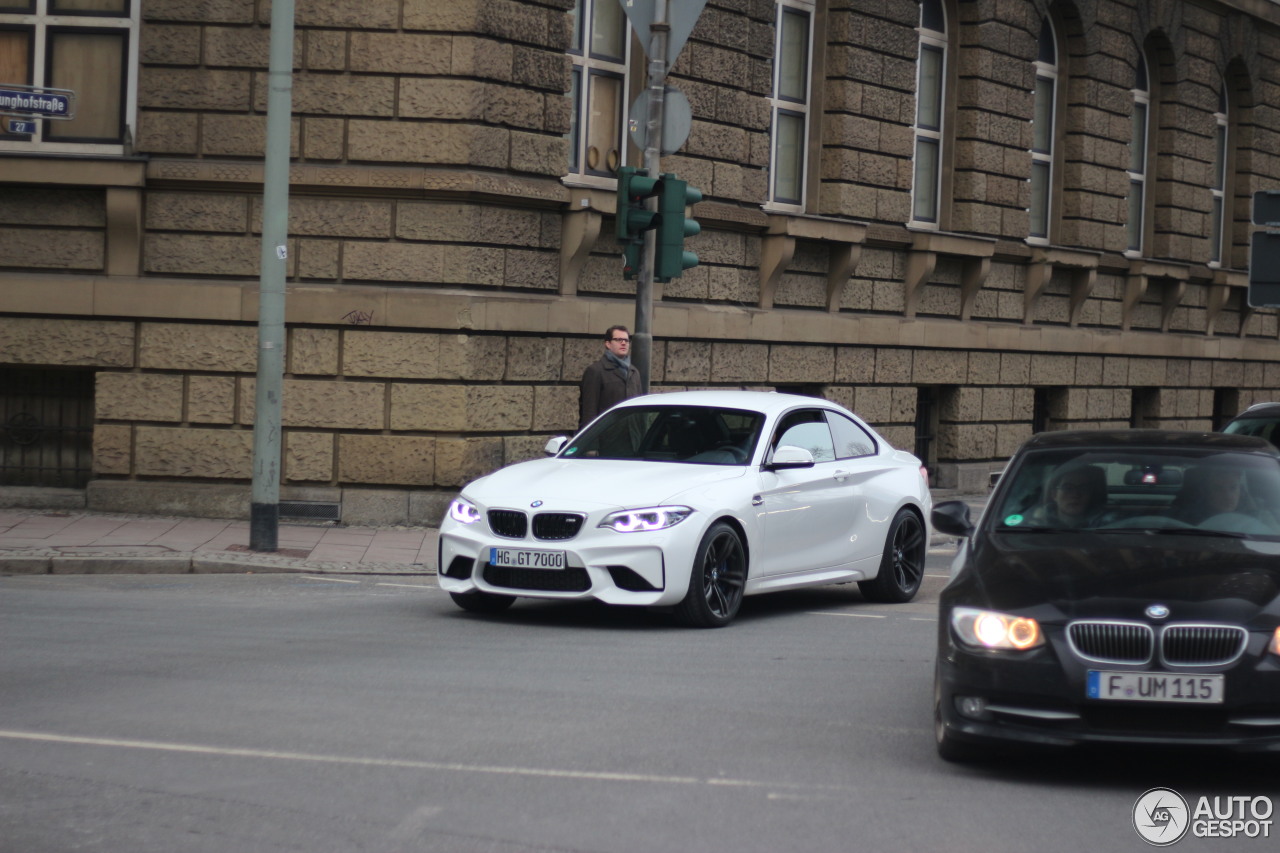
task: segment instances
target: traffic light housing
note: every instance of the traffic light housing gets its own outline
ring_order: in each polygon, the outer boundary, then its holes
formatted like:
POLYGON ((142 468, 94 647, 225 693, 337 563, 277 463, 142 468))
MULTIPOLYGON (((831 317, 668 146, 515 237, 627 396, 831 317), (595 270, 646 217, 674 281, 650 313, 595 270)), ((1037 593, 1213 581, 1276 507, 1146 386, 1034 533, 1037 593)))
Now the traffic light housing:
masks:
POLYGON ((645 208, 645 200, 660 192, 660 181, 656 178, 649 177, 647 170, 630 167, 618 168, 616 231, 617 240, 623 245, 624 279, 635 278, 640 267, 644 246, 644 232, 657 226, 657 214, 645 208))
POLYGON ((696 220, 685 216, 686 208, 702 200, 703 193, 672 174, 664 174, 659 183, 659 208, 657 220, 654 279, 660 282, 668 282, 673 278, 681 276, 684 270, 697 266, 700 261, 696 253, 684 250, 684 241, 686 237, 697 235, 702 229, 696 220))

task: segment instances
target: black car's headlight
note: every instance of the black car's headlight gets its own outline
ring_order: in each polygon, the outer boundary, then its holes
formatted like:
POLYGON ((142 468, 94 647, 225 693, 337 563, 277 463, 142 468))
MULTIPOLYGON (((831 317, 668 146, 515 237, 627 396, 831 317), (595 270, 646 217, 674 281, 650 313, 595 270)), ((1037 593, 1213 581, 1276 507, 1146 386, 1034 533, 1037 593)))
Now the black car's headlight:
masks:
POLYGON ((628 510, 611 513, 600 522, 598 527, 611 529, 620 532, 655 531, 675 526, 694 512, 692 508, 685 506, 662 506, 628 510))
POLYGON ((974 608, 958 607, 951 612, 951 624, 954 631, 965 644, 979 648, 1023 651, 1041 646, 1045 641, 1038 622, 1034 619, 974 608))
POLYGON ((1280 655, 1280 626, 1274 632, 1271 642, 1268 647, 1269 652, 1276 655, 1280 655))
POLYGON ((450 504, 448 514, 454 520, 464 524, 471 524, 477 521, 481 518, 481 513, 476 507, 466 500, 459 497, 454 499, 450 504))

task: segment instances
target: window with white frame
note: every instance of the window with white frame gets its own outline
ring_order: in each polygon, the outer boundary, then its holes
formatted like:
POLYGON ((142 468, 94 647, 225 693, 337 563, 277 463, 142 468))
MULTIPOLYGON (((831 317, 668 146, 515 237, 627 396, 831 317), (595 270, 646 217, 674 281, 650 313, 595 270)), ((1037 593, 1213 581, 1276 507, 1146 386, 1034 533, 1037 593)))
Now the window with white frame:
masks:
POLYGON ((0 150, 123 154, 135 109, 137 62, 138 0, 0 0, 0 87, 21 91, 50 89, 71 90, 74 94, 74 118, 69 120, 15 115, 0 116, 0 150), (21 132, 11 132, 11 121, 26 122, 15 127, 21 132))
POLYGON ((812 0, 779 0, 777 6, 774 74, 771 96, 772 121, 769 200, 773 204, 802 209, 805 203, 806 161, 810 104, 811 100, 810 85, 814 7, 812 0))
POLYGON ((1048 243, 1050 236, 1055 145, 1057 91, 1059 80, 1056 37, 1050 20, 1047 16, 1043 21, 1035 67, 1036 77, 1035 81, 1031 175, 1031 197, 1029 237, 1033 242, 1048 243))
POLYGON ((914 165, 912 197, 912 225, 937 228, 939 221, 941 187, 945 78, 947 55, 946 15, 941 0, 921 0, 919 55, 917 75, 914 165))
POLYGON ((1151 93, 1146 60, 1139 55, 1135 84, 1132 94, 1134 99, 1130 143, 1129 185, 1127 235, 1127 254, 1140 257, 1144 248, 1144 235, 1147 183, 1151 93))
POLYGON ((571 96, 573 108, 570 133, 569 172, 571 177, 612 178, 624 163, 625 143, 623 128, 627 96, 627 69, 629 26, 621 5, 617 0, 577 0, 573 16, 573 36, 569 53, 572 60, 571 96))
POLYGON ((1215 157, 1212 175, 1211 193, 1212 197, 1211 222, 1210 266, 1220 266, 1222 262, 1226 207, 1225 203, 1229 134, 1228 103, 1225 82, 1220 92, 1218 110, 1215 114, 1216 129, 1215 134, 1215 157))

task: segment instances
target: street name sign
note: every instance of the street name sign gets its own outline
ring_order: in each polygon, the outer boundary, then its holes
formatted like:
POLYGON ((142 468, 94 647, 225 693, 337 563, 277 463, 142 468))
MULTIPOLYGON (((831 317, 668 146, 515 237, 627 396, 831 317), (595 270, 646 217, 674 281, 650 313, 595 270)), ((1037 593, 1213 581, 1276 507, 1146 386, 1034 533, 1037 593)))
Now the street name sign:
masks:
POLYGON ((75 91, 64 89, 54 89, 6 84, 0 84, 0 114, 27 116, 59 120, 68 120, 75 118, 75 91))

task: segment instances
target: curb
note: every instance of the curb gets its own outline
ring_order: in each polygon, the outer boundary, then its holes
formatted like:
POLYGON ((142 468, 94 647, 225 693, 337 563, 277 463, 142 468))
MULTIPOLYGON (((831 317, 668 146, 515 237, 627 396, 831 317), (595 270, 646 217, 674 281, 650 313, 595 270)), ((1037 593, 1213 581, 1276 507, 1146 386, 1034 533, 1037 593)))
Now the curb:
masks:
POLYGON ((421 565, 388 564, 360 565, 330 563, 312 564, 262 559, 239 560, 222 557, 189 556, 177 557, 135 556, 90 556, 24 555, 0 557, 0 575, 149 574, 253 574, 286 573, 395 575, 406 576, 436 576, 436 572, 421 565))

